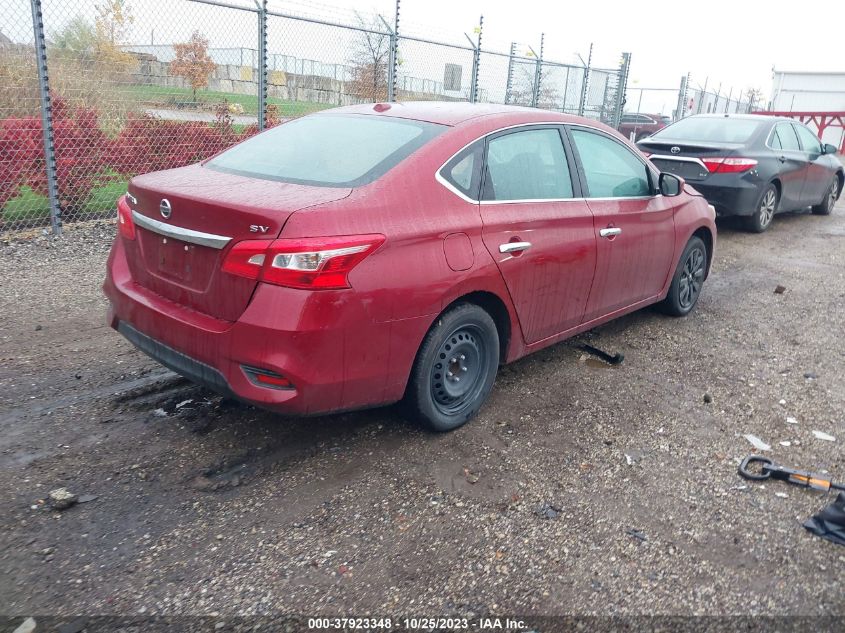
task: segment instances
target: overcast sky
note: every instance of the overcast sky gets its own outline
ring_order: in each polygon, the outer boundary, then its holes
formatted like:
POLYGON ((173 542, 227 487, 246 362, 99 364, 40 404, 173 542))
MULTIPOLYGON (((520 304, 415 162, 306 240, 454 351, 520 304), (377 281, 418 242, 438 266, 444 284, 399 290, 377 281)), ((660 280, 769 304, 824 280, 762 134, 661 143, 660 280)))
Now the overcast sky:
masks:
MULTIPOLYGON (((629 87, 675 87, 686 72, 691 72, 693 85, 702 84, 709 76, 709 87, 721 85, 724 93, 732 86, 735 92, 754 86, 770 93, 772 68, 795 70, 845 70, 845 54, 842 25, 845 20, 845 0, 805 0, 797 5, 756 0, 711 0, 704 2, 593 0, 550 2, 502 0, 402 0, 402 18, 413 24, 440 25, 443 30, 470 30, 484 13, 484 41, 502 46, 513 40, 531 43, 537 48, 541 30, 546 32, 546 57, 571 62, 576 51, 586 58, 590 43, 594 43, 594 54, 603 65, 616 65, 621 51, 630 51, 633 56, 629 87)), ((332 4, 352 8, 374 8, 392 15, 393 0, 333 0, 332 4)))

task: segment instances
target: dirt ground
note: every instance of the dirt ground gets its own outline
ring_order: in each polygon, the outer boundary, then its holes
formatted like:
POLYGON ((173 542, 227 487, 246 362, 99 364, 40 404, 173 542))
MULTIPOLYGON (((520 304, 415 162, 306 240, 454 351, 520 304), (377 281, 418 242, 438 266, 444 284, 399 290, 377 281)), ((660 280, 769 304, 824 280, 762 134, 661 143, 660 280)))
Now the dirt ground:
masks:
POLYGON ((743 435, 754 434, 772 446, 767 454, 783 464, 830 472, 845 481, 845 346, 845 202, 830 217, 785 214, 763 235, 750 235, 722 222, 714 268, 695 313, 681 320, 644 310, 501 369, 490 403, 471 424, 451 434, 427 434, 401 418, 394 408, 312 419, 282 419, 195 388, 136 351, 104 323, 105 301, 99 290, 113 224, 71 225, 63 239, 0 240, 0 613, 10 615, 61 614, 453 614, 843 614, 845 549, 810 534, 800 524, 834 497, 777 483, 755 484, 737 477, 737 463, 753 448, 743 435), (574 342, 586 342, 626 356, 618 368, 585 358, 574 342), (63 486, 86 500, 60 513, 42 503, 50 490, 63 486), (833 435, 834 442, 816 439, 814 429, 833 435))

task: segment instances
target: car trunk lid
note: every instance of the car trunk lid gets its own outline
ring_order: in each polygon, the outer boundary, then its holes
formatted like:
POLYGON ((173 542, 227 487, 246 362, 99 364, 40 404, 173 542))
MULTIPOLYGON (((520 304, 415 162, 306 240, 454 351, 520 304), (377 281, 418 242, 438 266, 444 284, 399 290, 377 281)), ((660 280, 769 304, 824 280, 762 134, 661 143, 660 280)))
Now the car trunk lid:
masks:
POLYGON ((738 143, 711 143, 668 139, 664 140, 649 138, 638 143, 638 148, 649 156, 652 163, 662 171, 674 174, 690 181, 702 181, 709 177, 711 173, 701 161, 707 157, 724 156, 730 156, 744 146, 738 143))
POLYGON ((186 167, 135 177, 129 185, 130 202, 136 227, 135 245, 127 248, 130 270, 136 283, 170 300, 203 313, 228 321, 235 321, 247 306, 258 282, 221 271, 223 262, 233 244, 246 239, 274 239, 279 236, 288 218, 297 210, 341 199, 349 195, 352 189, 311 186, 259 179, 219 172, 199 165, 186 167))

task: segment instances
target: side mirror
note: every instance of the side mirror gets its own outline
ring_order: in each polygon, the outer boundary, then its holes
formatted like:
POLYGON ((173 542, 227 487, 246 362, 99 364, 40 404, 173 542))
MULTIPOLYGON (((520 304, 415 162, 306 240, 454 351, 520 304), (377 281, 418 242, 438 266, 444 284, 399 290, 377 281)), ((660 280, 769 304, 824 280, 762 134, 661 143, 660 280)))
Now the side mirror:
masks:
POLYGON ((684 184, 684 180, 681 178, 672 174, 666 173, 660 173, 658 181, 659 190, 662 195, 669 197, 679 196, 683 189, 684 184))
POLYGON ((830 144, 823 144, 822 153, 825 154, 833 154, 837 153, 838 149, 834 145, 830 144))

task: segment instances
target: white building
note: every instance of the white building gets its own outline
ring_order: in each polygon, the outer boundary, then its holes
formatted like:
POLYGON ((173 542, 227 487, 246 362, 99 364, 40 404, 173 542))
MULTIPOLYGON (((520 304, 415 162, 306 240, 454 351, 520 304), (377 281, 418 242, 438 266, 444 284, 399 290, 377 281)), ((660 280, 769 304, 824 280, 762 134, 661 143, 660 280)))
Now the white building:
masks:
MULTIPOLYGON (((845 72, 802 72, 780 71, 776 69, 773 72, 773 83, 770 110, 778 112, 817 113, 845 113, 845 72)), ((828 125, 823 131, 822 140, 841 148, 845 147, 845 115, 836 119, 828 121, 828 125)), ((817 131, 820 118, 801 117, 811 128, 817 131)))

